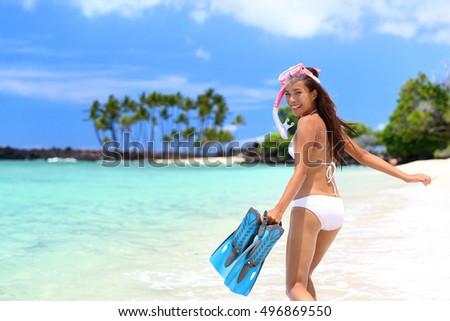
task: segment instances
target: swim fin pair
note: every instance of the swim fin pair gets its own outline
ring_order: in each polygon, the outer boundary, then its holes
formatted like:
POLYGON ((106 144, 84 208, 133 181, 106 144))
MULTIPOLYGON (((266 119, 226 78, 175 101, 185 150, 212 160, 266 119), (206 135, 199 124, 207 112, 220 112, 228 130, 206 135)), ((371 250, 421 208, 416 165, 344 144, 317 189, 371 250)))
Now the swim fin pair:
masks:
POLYGON ((277 241, 282 235, 284 231, 280 224, 271 225, 267 225, 267 210, 261 223, 261 214, 253 208, 250 208, 239 226, 216 250, 210 257, 210 261, 221 276, 225 278, 224 284, 229 287, 232 292, 246 296, 249 294, 255 283, 266 257, 277 241))

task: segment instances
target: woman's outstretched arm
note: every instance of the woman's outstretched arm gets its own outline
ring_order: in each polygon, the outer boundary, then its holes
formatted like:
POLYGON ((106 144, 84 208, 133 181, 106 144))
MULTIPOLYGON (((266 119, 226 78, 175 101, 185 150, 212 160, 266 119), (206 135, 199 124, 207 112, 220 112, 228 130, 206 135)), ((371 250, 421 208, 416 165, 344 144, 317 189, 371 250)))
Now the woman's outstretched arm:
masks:
POLYGON ((344 132, 344 137, 347 141, 347 144, 345 146, 345 151, 358 162, 361 164, 382 172, 394 177, 398 178, 408 183, 412 183, 417 182, 423 183, 425 186, 431 184, 431 179, 428 175, 424 174, 407 174, 401 171, 397 168, 393 166, 379 157, 375 155, 370 153, 359 146, 346 134, 344 132))

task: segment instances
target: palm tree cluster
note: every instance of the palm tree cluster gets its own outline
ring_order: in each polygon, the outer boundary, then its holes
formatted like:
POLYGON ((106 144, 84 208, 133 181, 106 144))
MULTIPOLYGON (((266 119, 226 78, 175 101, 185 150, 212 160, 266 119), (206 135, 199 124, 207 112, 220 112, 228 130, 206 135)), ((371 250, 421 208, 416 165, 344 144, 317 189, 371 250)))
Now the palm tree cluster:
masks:
MULTIPOLYGON (((142 93, 137 102, 127 95, 121 101, 111 94, 106 103, 102 104, 97 100, 92 103, 87 119, 93 122, 96 135, 100 145, 113 141, 118 143, 118 138, 122 137, 124 133, 130 133, 134 141, 142 142, 144 146, 149 142, 155 143, 156 137, 155 133, 158 132, 158 138, 163 144, 182 138, 193 138, 197 142, 203 144, 210 141, 227 142, 233 140, 233 134, 224 128, 224 124, 229 111, 228 107, 223 96, 217 93, 210 87, 204 93, 199 95, 194 99, 182 96, 180 92, 173 94, 162 94, 154 91, 148 94, 142 93)), ((239 113, 231 124, 237 126, 245 123, 244 119, 239 113)))

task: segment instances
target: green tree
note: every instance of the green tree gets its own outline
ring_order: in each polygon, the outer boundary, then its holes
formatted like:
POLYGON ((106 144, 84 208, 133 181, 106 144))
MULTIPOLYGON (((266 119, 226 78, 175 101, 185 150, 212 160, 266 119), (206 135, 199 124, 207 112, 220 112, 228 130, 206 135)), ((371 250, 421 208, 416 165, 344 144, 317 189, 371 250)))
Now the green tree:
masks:
POLYGON ((223 129, 218 129, 213 127, 209 127, 205 129, 203 142, 206 143, 212 141, 223 142, 227 142, 232 141, 233 137, 232 133, 228 131, 223 129))
MULTIPOLYGON (((195 145, 194 140, 204 143, 211 141, 227 142, 233 139, 232 133, 224 129, 224 123, 229 110, 224 97, 210 88, 203 93, 197 96, 197 100, 182 96, 180 92, 173 94, 162 94, 154 91, 148 94, 144 92, 139 96, 138 102, 126 95, 121 102, 110 94, 106 103, 102 104, 96 99, 89 110, 89 116, 85 119, 93 122, 96 135, 100 144, 112 141, 117 141, 117 131, 133 134, 133 140, 141 140, 145 146, 147 129, 149 125, 150 140, 155 143, 155 129, 157 125, 161 126, 161 139, 163 143, 163 150, 167 150, 172 137, 176 140, 183 136, 195 145), (192 126, 192 118, 197 118, 199 127, 192 126)), ((239 115, 233 123, 240 124, 244 122, 243 117, 239 115)))
POLYGON ((181 93, 177 92, 178 93, 174 94, 165 95, 166 106, 174 111, 171 115, 172 116, 169 120, 169 129, 171 133, 171 136, 175 138, 179 132, 178 128, 177 128, 180 120, 180 116, 182 112, 183 97, 182 97, 181 93))
POLYGON ((380 133, 373 131, 370 127, 363 123, 359 122, 347 122, 352 130, 353 131, 344 128, 344 132, 351 138, 360 146, 365 149, 373 153, 377 153, 377 147, 379 148, 382 143, 382 141, 380 137, 380 133))
POLYGON ((259 145, 258 152, 261 154, 266 156, 286 158, 289 157, 288 148, 290 143, 290 139, 293 137, 289 135, 288 140, 283 139, 278 131, 275 132, 272 132, 265 136, 264 141, 259 145))
POLYGON ((191 135, 195 134, 196 130, 196 128, 192 126, 190 126, 191 115, 191 111, 195 110, 196 106, 194 102, 191 98, 187 97, 184 97, 181 101, 179 106, 182 112, 179 115, 175 121, 176 124, 185 124, 184 129, 180 129, 178 130, 184 138, 186 138, 191 135))
POLYGON ((245 123, 245 119, 241 114, 237 114, 235 118, 232 122, 231 124, 235 126, 236 126, 236 132, 238 127, 238 126, 247 124, 245 123))
POLYGON ((351 131, 345 128, 344 131, 352 139, 362 135, 372 135, 373 133, 372 129, 368 126, 363 123, 359 122, 348 122, 350 127, 353 131, 351 131))
POLYGON ((137 106, 136 111, 134 117, 135 123, 139 123, 139 130, 138 137, 144 142, 146 141, 145 128, 144 124, 148 122, 150 116, 149 112, 146 107, 146 95, 144 92, 140 95, 139 99, 139 103, 137 106))
POLYGON ((162 103, 162 99, 161 94, 154 91, 147 95, 145 102, 146 103, 149 115, 148 119, 150 122, 150 141, 154 142, 155 140, 155 127, 157 126, 158 122, 157 111, 157 107, 161 105, 162 103))
POLYGON ((120 128, 122 133, 126 131, 131 133, 131 127, 136 121, 135 115, 138 107, 137 103, 127 95, 126 95, 121 103, 121 109, 119 121, 120 128))
POLYGON ((221 95, 214 92, 214 89, 210 88, 203 93, 197 96, 196 104, 198 113, 199 125, 199 132, 198 130, 199 137, 202 143, 205 143, 212 140, 216 141, 225 142, 232 140, 234 136, 228 131, 223 129, 224 123, 229 110, 224 97, 221 95))
MULTIPOLYGON (((189 120, 188 116, 184 113, 180 113, 176 119, 175 120, 175 124, 180 125, 180 124, 184 124, 186 126, 190 125, 189 124, 189 120)), ((182 131, 181 130, 178 126, 175 131, 178 133, 182 131)))
POLYGON ((240 114, 236 115, 236 118, 232 121, 232 125, 245 125, 245 118, 240 114))
MULTIPOLYGON (((121 105, 118 99, 113 96, 115 95, 109 95, 108 100, 104 106, 103 112, 101 116, 101 122, 106 125, 106 130, 110 130, 112 140, 117 143, 116 123, 118 125, 121 114, 121 105)), ((104 137, 104 142, 110 141, 110 137, 104 137)))
POLYGON ((98 100, 94 100, 89 111, 89 115, 86 120, 91 120, 93 123, 96 136, 98 141, 100 145, 103 143, 103 139, 101 136, 100 131, 106 130, 106 125, 102 120, 102 111, 100 102, 98 100))
POLYGON ((405 160, 432 158, 434 153, 447 147, 450 140, 450 93, 447 87, 442 84, 434 83, 429 80, 425 74, 419 73, 418 77, 407 81, 402 88, 400 92, 397 107, 390 117, 390 122, 385 128, 382 137, 385 145, 389 154, 399 157, 405 160))
POLYGON ((203 139, 203 134, 205 130, 208 126, 207 121, 212 118, 212 115, 215 107, 219 104, 223 104, 224 98, 220 95, 215 93, 213 88, 209 88, 204 93, 197 96, 196 106, 198 110, 199 128, 199 132, 203 139))

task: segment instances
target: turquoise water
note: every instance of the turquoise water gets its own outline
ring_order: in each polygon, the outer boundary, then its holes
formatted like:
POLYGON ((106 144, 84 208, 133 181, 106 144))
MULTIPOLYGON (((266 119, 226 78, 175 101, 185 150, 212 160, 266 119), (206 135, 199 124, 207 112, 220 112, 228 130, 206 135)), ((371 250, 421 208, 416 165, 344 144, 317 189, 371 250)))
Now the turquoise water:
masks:
MULTIPOLYGON (((292 173, 292 167, 259 166, 250 168, 237 165, 209 168, 204 166, 181 168, 174 165, 158 168, 133 164, 127 168, 123 166, 108 168, 94 162, 50 163, 43 161, 0 161, 0 300, 176 300, 237 298, 228 292, 208 262, 209 256, 216 247, 237 225, 250 206, 263 210, 275 205, 292 173)), ((278 249, 274 251, 275 268, 267 267, 267 274, 275 278, 272 290, 255 290, 255 299, 284 299, 283 280, 284 276, 283 247, 285 241, 281 241, 278 249)), ((338 174, 338 183, 350 206, 364 195, 364 181, 359 187, 352 184, 368 171, 360 168, 349 168, 338 174), (346 190, 352 185, 352 192, 346 190)))

